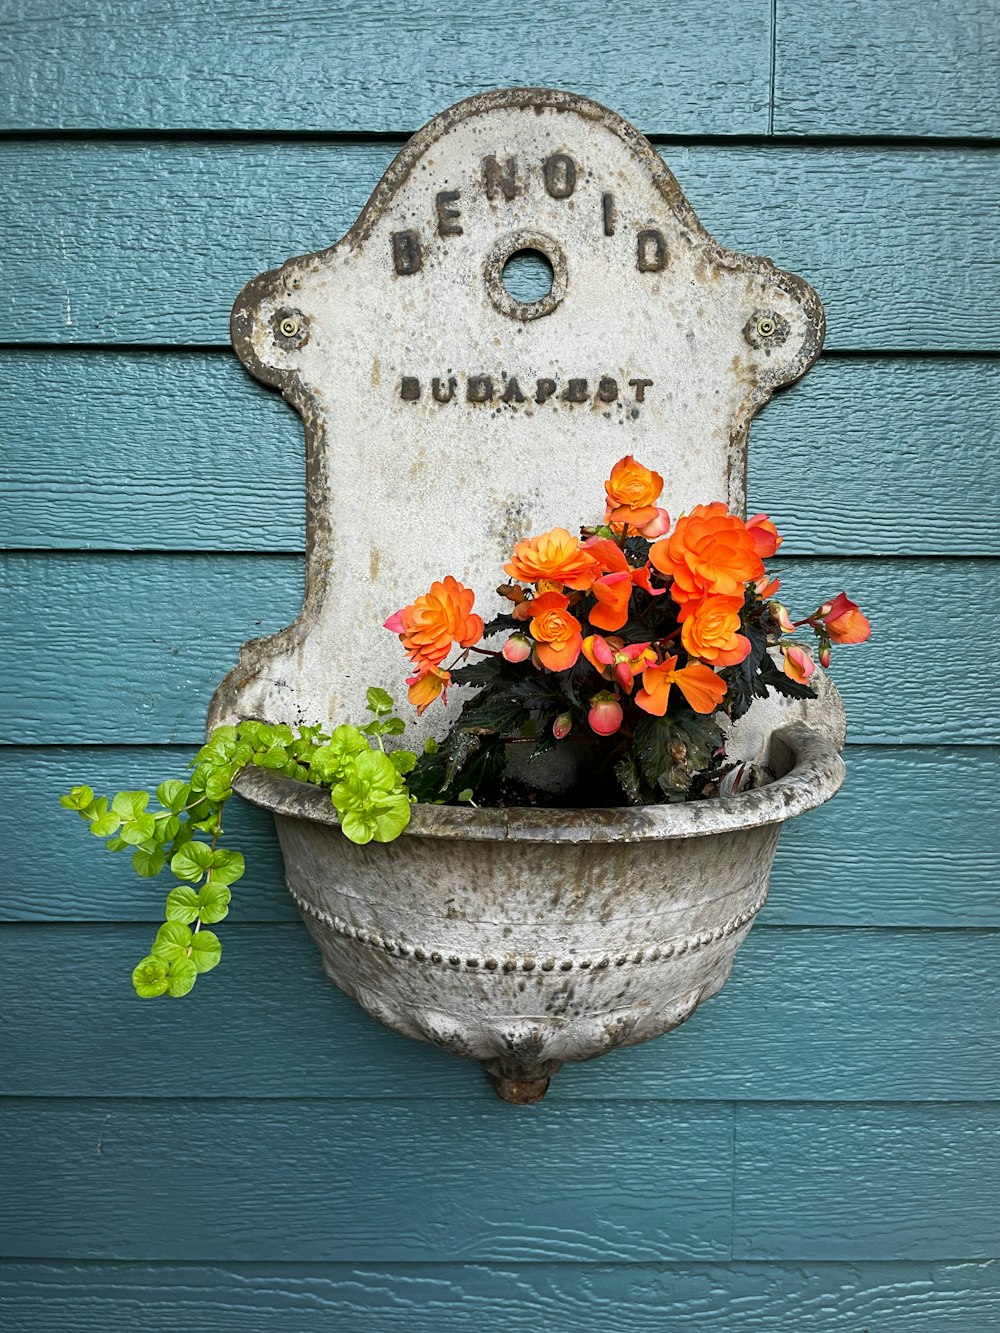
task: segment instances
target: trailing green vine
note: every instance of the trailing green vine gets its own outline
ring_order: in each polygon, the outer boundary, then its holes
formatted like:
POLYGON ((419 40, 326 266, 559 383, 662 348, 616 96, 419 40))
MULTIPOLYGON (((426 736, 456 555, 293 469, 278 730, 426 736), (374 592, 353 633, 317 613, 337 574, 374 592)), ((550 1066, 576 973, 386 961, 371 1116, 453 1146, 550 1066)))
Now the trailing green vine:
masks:
POLYGON ((418 759, 410 750, 385 751, 382 737, 402 735, 404 727, 387 692, 374 688, 367 690, 367 705, 373 719, 361 728, 342 724, 327 735, 316 725, 295 731, 286 725, 249 720, 215 729, 191 762, 189 778, 162 781, 154 792, 122 791, 110 796, 96 796, 88 785, 76 786, 59 800, 66 809, 76 810, 111 853, 131 852, 132 869, 142 878, 155 878, 168 868, 177 881, 166 895, 164 916, 148 955, 137 964, 131 977, 140 998, 181 997, 191 992, 199 975, 213 969, 222 957, 222 945, 213 927, 229 914, 232 887, 245 873, 244 857, 239 851, 221 846, 224 810, 237 775, 251 764, 329 789, 346 837, 358 844, 397 838, 409 822, 411 801, 405 779, 418 759))

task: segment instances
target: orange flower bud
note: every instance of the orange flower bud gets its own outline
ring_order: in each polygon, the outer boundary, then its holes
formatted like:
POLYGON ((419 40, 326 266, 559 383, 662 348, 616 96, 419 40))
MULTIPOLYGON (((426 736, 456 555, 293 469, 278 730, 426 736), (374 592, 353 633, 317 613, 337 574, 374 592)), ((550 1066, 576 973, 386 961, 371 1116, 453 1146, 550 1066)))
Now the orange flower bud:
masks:
POLYGON ((782 645, 781 650, 784 658, 783 669, 787 676, 801 684, 806 684, 817 668, 811 656, 804 648, 794 645, 782 645))
POLYGON ((853 644, 867 641, 871 634, 871 626, 869 621, 856 604, 841 591, 832 603, 826 603, 819 613, 824 621, 826 634, 832 642, 839 644, 853 644))
POLYGON ((758 513, 747 520, 746 527, 752 538, 758 555, 763 559, 767 559, 774 555, 783 541, 771 519, 766 514, 758 513))
POLYGON ((532 643, 524 634, 515 633, 506 641, 501 650, 502 655, 509 663, 520 663, 527 659, 532 651, 532 643))
POLYGON ((566 711, 555 718, 552 725, 552 732, 556 740, 561 740, 566 738, 572 730, 573 721, 571 712, 566 711))
POLYGON ((616 696, 609 692, 603 691, 592 697, 588 720, 589 727, 598 735, 607 736, 616 733, 622 725, 623 717, 623 710, 616 696))

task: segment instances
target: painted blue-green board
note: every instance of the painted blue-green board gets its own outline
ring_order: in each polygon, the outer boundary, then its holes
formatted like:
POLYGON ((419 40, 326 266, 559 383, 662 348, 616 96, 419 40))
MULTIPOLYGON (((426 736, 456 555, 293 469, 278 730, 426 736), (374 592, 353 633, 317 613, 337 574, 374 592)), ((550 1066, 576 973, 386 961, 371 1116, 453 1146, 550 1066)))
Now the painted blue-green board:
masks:
MULTIPOLYGON (((258 272, 335 242, 353 222, 402 142, 388 143, 99 140, 0 141, 0 173, 7 216, 5 279, 0 295, 0 341, 18 343, 227 344, 231 305, 242 286, 258 272)), ((995 221, 1000 149, 984 145, 951 150, 924 146, 673 146, 659 148, 706 227, 728 248, 763 254, 811 281, 824 300, 828 317, 827 346, 834 349, 1000 351, 1000 309, 991 295, 1000 275, 1000 240, 995 221)))
MULTIPOLYGON (((0 742, 25 744, 200 742, 207 703, 221 676, 236 663, 240 642, 283 628, 295 617, 301 601, 302 561, 296 556, 40 554, 8 553, 0 557, 0 591, 5 600, 9 629, 0 646, 0 742)), ((994 682, 993 642, 982 630, 1000 611, 995 562, 980 560, 887 560, 800 557, 776 561, 788 605, 803 615, 844 588, 871 614, 875 627, 870 644, 839 649, 834 674, 850 715, 850 740, 855 743, 996 743, 1000 738, 1000 719, 984 708, 994 682), (947 694, 922 663, 947 663, 947 694), (962 643, 960 671, 954 664, 954 643, 962 643)))
MULTIPOLYGON (((51 1258, 388 1262, 433 1260, 633 1263, 672 1259, 874 1260, 903 1258, 952 1260, 994 1257, 1000 1105, 804 1105, 667 1102, 546 1102, 516 1114, 500 1100, 326 1101, 234 1099, 171 1100, 145 1099, 5 1099, 0 1105, 0 1129, 12 1166, 0 1204, 0 1250, 10 1258, 51 1258)), ((138 1092, 156 1092, 152 1067, 138 1092)))
POLYGON ((444 8, 427 0, 377 0, 373 3, 291 5, 285 0, 232 0, 203 12, 177 0, 149 8, 122 0, 99 0, 74 20, 56 0, 5 0, 4 58, 0 61, 0 126, 21 128, 212 129, 410 132, 455 100, 501 85, 562 87, 610 103, 648 129, 673 133, 753 134, 766 132, 770 112, 771 0, 741 0, 726 17, 723 41, 715 24, 707 30, 700 0, 558 0, 541 7, 528 0, 491 0, 468 9, 444 8))
MULTIPOLYGON (((1000 844, 993 815, 998 752, 988 747, 877 747, 852 747, 847 751, 848 778, 837 799, 786 826, 782 833, 767 910, 756 925, 925 926, 957 929, 1000 926, 996 865, 1000 844)), ((0 886, 0 921, 160 921, 160 881, 139 881, 125 856, 109 857, 76 815, 56 809, 58 796, 83 781, 101 793, 148 787, 166 776, 184 774, 195 747, 0 746, 0 790, 17 790, 21 819, 8 832, 4 856, 10 875, 0 886), (46 828, 46 866, 39 865, 36 829, 46 828)), ((234 897, 231 919, 240 922, 290 921, 299 919, 283 884, 283 871, 270 815, 237 799, 226 813, 227 840, 245 853, 248 870, 234 897)))
POLYGON ((996 96, 1000 70, 1000 10, 994 0, 947 0, 932 4, 903 0, 828 0, 819 6, 812 0, 777 0, 774 68, 773 133, 803 135, 882 135, 1000 137, 1000 99, 996 96))
POLYGON ((1000 414, 1000 254, 998 234, 1000 8, 993 1, 747 0, 719 14, 694 1, 483 5, 471 13, 388 0, 357 6, 238 0, 210 7, 8 0, 0 17, 0 211, 5 282, 0 311, 0 543, 21 550, 0 559, 0 781, 5 857, 0 893, 0 1253, 0 1327, 7 1333, 236 1333, 464 1333, 496 1328, 578 1333, 985 1333, 1000 1325, 1000 1230, 995 983, 1000 957, 994 682, 998 514, 991 480, 1000 414), (288 898, 268 817, 243 807, 228 822, 252 864, 224 933, 225 964, 184 1003, 133 999, 127 972, 148 939, 166 883, 140 883, 53 803, 73 780, 135 787, 183 765, 213 687, 246 637, 280 628, 295 614, 301 590, 303 435, 292 411, 244 375, 227 347, 229 307, 254 273, 341 236, 412 129, 461 95, 531 81, 595 95, 652 134, 705 224, 728 247, 764 253, 813 282, 827 304, 829 356, 763 413, 751 433, 751 506, 772 511, 788 536, 782 572, 793 609, 844 586, 873 613, 874 642, 834 658, 852 724, 848 785, 836 800, 784 830, 770 899, 721 994, 667 1038, 564 1072, 537 1108, 500 1105, 478 1068, 381 1029, 330 984, 288 898))
MULTIPOLYGON (((21 349, 0 352, 0 380, 7 390, 0 404, 0 428, 7 442, 0 459, 0 543, 7 547, 73 549, 219 549, 220 528, 204 522, 205 511, 224 517, 245 551, 300 551, 304 545, 304 447, 300 419, 283 401, 248 377, 232 353, 21 349)), ((986 491, 973 506, 969 499, 993 464, 1000 418, 1000 359, 838 357, 824 359, 802 380, 767 406, 752 427, 749 452, 750 511, 771 510, 785 537, 783 554, 916 555, 1000 554, 1000 494, 986 491)))
POLYGON ((924 1262, 641 1264, 504 1263, 500 1264, 234 1264, 12 1263, 0 1271, 0 1321, 19 1333, 135 1333, 140 1310, 142 1327, 160 1333, 191 1333, 192 1316, 210 1333, 451 1333, 479 1333, 497 1329, 517 1333, 721 1333, 985 1333, 1000 1325, 1000 1265, 996 1262, 934 1263, 924 1262))
MULTIPOLYGON (((382 1029, 328 982, 312 939, 301 924, 219 925, 224 962, 183 1001, 141 1001, 130 991, 130 969, 149 949, 153 927, 92 925, 6 926, 0 936, 0 1009, 6 1021, 3 1087, 10 1095, 132 1097, 145 1082, 152 1054, 156 1095, 166 1097, 371 1098, 393 1102, 429 1096, 488 1102, 495 1096, 479 1067, 382 1029)), ((965 931, 756 928, 742 948, 725 989, 678 1030, 657 1041, 564 1070, 547 1095, 552 1102, 692 1099, 856 1102, 924 1100, 976 1102, 1000 1098, 1000 1061, 983 1058, 995 1035, 994 979, 1000 968, 1000 931, 965 931)))

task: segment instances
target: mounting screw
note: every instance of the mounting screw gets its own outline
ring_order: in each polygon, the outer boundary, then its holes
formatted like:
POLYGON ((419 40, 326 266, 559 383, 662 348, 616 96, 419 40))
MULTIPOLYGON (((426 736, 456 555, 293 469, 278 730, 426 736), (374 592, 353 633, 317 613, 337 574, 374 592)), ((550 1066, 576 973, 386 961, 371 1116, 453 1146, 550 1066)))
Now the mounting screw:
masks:
POLYGON ((773 310, 759 309, 754 311, 743 330, 744 339, 753 347, 762 350, 769 356, 772 350, 785 342, 789 336, 791 329, 788 320, 773 310))
POLYGON ((299 310, 286 306, 275 311, 271 318, 270 325, 273 336, 278 343, 287 350, 295 350, 305 345, 309 335, 309 321, 299 310))
POLYGON ((756 327, 758 335, 762 337, 769 337, 773 336, 776 330, 775 320, 767 315, 758 319, 756 327))
POLYGON ((298 322, 293 318, 287 317, 280 321, 280 331, 284 337, 293 337, 298 333, 299 329, 298 322))

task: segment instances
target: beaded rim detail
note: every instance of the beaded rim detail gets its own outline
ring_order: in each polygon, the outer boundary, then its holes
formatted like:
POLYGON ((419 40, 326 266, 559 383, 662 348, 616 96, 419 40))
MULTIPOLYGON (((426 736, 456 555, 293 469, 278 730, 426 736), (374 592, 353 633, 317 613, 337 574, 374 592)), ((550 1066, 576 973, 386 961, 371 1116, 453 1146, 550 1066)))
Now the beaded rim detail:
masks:
POLYGON ((494 956, 456 954, 446 950, 417 945, 407 941, 386 937, 368 928, 354 926, 341 918, 315 906, 289 886, 289 891, 300 911, 344 938, 402 959, 460 970, 482 970, 488 972, 568 972, 573 970, 592 971, 664 961, 698 951, 736 933, 754 919, 766 902, 767 890, 748 908, 719 926, 634 950, 561 958, 547 957, 539 959, 530 954, 494 956))

